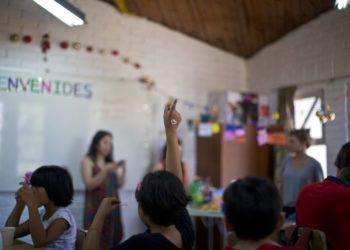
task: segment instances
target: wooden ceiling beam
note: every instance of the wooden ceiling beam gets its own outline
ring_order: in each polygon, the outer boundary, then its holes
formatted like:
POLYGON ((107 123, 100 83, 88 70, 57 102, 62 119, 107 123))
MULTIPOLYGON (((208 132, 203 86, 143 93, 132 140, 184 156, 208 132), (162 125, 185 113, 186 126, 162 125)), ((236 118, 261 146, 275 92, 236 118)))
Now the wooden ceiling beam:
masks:
MULTIPOLYGON (((180 31, 192 37, 199 39, 212 45, 240 56, 249 57, 270 43, 280 38, 292 30, 318 16, 329 9, 333 8, 335 0, 124 0, 127 7, 130 12, 147 18, 152 21, 160 23, 172 29, 180 31)), ((115 0, 99 0, 113 4, 115 0)))

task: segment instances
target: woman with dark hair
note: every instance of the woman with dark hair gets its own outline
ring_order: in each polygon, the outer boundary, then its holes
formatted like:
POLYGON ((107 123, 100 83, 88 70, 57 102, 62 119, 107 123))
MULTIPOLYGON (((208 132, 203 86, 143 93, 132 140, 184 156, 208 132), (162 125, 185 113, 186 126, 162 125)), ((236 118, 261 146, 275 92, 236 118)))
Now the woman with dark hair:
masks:
MULTIPOLYGON (((161 171, 166 170, 166 158, 167 150, 167 146, 166 143, 163 147, 160 161, 155 164, 152 169, 152 172, 161 171)), ((185 161, 181 160, 182 178, 182 182, 185 188, 187 188, 189 184, 189 169, 188 165, 185 161)), ((182 143, 181 139, 178 139, 179 153, 180 151, 180 153, 182 159, 182 143)))
POLYGON ((292 155, 286 158, 282 163, 282 181, 283 179, 282 188, 283 210, 285 212, 287 221, 291 222, 295 221, 295 211, 296 201, 302 188, 306 185, 315 182, 319 182, 323 180, 323 174, 321 166, 319 162, 306 154, 306 150, 311 144, 311 139, 307 130, 302 129, 298 130, 292 130, 289 135, 288 144, 288 148, 292 155))
MULTIPOLYGON (((86 157, 82 160, 81 167, 81 173, 86 188, 85 195, 84 220, 84 228, 88 230, 100 204, 105 197, 110 196, 119 197, 118 193, 118 189, 124 185, 126 169, 125 168, 125 161, 114 162, 113 156, 112 133, 105 131, 98 131, 93 138, 86 157)), ((121 214, 120 207, 110 214, 103 229, 103 237, 100 243, 100 249, 108 249, 117 246, 122 239, 123 235, 123 229, 121 221, 121 214)))
POLYGON ((297 201, 296 208, 296 222, 298 226, 314 228, 323 231, 327 237, 328 249, 345 250, 350 249, 350 236, 349 238, 350 224, 349 214, 350 208, 350 142, 346 142, 340 150, 334 164, 337 169, 337 176, 329 176, 322 182, 310 184, 303 188, 297 201))

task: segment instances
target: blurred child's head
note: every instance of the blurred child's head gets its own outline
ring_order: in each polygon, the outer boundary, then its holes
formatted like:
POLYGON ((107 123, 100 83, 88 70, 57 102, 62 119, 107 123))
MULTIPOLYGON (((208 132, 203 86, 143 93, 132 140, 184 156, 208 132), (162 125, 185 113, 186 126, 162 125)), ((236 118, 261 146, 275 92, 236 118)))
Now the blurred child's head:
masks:
POLYGON ((290 131, 288 141, 288 147, 290 151, 295 153, 304 151, 308 148, 310 147, 312 141, 311 140, 308 130, 302 129, 298 129, 290 131))
POLYGON ((42 166, 35 170, 31 177, 30 182, 32 186, 33 190, 39 206, 45 205, 48 201, 52 201, 56 206, 66 207, 72 203, 74 190, 71 176, 68 171, 64 168, 56 166, 42 166))
POLYGON ((344 144, 340 150, 337 156, 335 161, 335 165, 337 168, 337 176, 345 181, 350 182, 350 142, 349 142, 345 144, 344 144))
POLYGON ((158 171, 156 172, 147 174, 144 178, 142 182, 138 187, 135 194, 137 200, 139 204, 139 215, 141 219, 148 227, 150 223, 163 226, 169 226, 175 223, 176 219, 176 216, 180 209, 186 207, 189 200, 188 199, 182 183, 176 176, 169 172, 165 171, 158 171))
MULTIPOLYGON (((166 143, 163 147, 162 151, 161 160, 164 161, 166 160, 167 148, 167 147, 166 143)), ((181 157, 182 155, 182 140, 179 138, 178 137, 178 142, 180 153, 181 157)))
POLYGON ((228 229, 234 231, 239 239, 244 240, 259 240, 268 236, 273 232, 277 225, 283 224, 283 217, 281 217, 282 203, 277 189, 273 183, 269 179, 260 177, 245 177, 247 178, 240 179, 230 184, 226 189, 224 193, 224 203, 226 224, 228 229))
POLYGON ((106 162, 112 162, 113 160, 113 137, 111 133, 107 131, 99 130, 94 136, 90 145, 87 156, 88 155, 95 163, 97 155, 99 154, 105 157, 106 162))

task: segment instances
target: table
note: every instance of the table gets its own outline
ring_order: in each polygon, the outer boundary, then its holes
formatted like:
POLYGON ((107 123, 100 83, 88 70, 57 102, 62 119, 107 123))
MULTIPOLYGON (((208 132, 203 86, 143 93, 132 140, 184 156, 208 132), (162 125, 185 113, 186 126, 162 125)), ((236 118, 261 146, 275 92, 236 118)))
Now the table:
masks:
POLYGON ((225 228, 224 222, 223 221, 224 215, 222 212, 210 211, 206 211, 198 209, 191 207, 187 207, 187 209, 191 217, 196 217, 200 218, 203 223, 208 230, 208 250, 213 250, 213 243, 214 225, 216 224, 218 227, 220 232, 223 236, 224 240, 224 246, 228 246, 228 234, 225 228))
MULTIPOLYGON (((2 250, 35 250, 33 249, 39 250, 43 250, 46 248, 36 248, 32 245, 22 241, 18 240, 14 240, 14 244, 12 246, 6 247, 2 250)), ((1 243, 2 245, 2 242, 1 243)))

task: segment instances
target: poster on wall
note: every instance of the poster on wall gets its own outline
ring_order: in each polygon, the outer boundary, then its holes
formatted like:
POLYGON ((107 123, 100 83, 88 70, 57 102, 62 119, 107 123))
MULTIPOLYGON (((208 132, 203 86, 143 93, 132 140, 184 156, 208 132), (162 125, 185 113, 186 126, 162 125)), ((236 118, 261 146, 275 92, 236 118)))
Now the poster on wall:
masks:
POLYGON ((235 127, 242 127, 247 124, 252 125, 257 125, 258 121, 258 97, 256 94, 246 93, 233 93, 231 92, 228 97, 228 104, 226 118, 226 123, 235 127))

